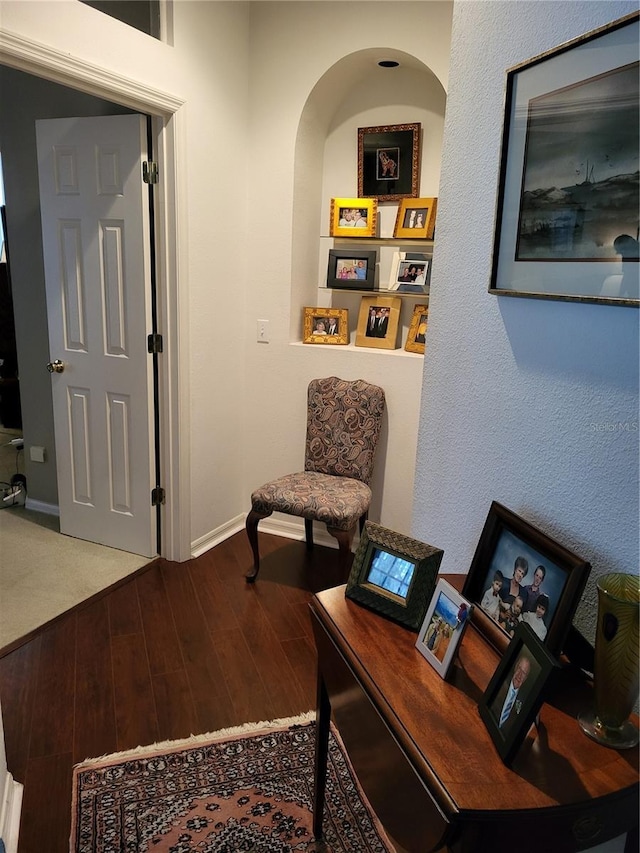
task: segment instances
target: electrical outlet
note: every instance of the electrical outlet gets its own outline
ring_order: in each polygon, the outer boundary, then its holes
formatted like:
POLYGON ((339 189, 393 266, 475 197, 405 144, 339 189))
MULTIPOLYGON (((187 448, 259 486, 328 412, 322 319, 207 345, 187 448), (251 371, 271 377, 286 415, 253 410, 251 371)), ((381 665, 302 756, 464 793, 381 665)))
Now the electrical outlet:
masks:
POLYGON ((257 321, 257 342, 264 343, 269 343, 269 320, 259 319, 257 321))

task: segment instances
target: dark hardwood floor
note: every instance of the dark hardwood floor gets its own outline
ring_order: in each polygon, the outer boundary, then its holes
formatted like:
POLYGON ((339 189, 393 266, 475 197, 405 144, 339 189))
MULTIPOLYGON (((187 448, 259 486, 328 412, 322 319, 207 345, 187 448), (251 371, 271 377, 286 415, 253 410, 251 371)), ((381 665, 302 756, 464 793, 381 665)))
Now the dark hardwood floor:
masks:
POLYGON ((67 853, 70 830, 72 766, 85 759, 162 740, 179 738, 248 722, 295 715, 315 708, 316 657, 307 607, 312 593, 347 581, 338 575, 337 551, 319 547, 308 553, 304 544, 260 533, 262 560, 260 575, 254 585, 247 584, 242 576, 251 563, 250 549, 243 531, 196 559, 180 564, 157 560, 127 580, 98 595, 31 635, 24 644, 0 654, 0 691, 8 766, 15 779, 25 785, 18 853, 67 853))

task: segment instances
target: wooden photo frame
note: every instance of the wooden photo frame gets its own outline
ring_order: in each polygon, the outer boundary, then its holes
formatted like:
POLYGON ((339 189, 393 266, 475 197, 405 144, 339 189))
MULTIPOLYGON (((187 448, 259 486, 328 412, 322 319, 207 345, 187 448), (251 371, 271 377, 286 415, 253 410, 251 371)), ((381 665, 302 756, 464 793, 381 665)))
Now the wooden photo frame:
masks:
POLYGON ((416 632, 422 623, 437 580, 437 576, 444 551, 368 521, 367 520, 355 555, 345 593, 346 597, 416 632))
POLYGON ((401 199, 398 209, 394 229, 394 238, 404 238, 433 240, 434 236, 437 204, 437 198, 428 198, 417 198, 401 199))
POLYGON ((377 233, 377 219, 378 213, 377 198, 331 198, 330 219, 330 236, 356 238, 375 237, 377 233))
POLYGON ((398 292, 424 294, 428 294, 430 289, 431 259, 426 253, 396 251, 393 256, 388 290, 398 292))
POLYGON ((417 197, 419 189, 420 147, 421 123, 404 124, 358 128, 358 195, 364 197, 374 197, 381 201, 389 201, 407 197, 417 197))
POLYGON ((421 354, 424 354, 426 341, 425 339, 428 321, 428 305, 414 305, 414 310, 405 346, 405 351, 421 354))
POLYGON ((471 618, 478 629, 498 651, 503 653, 521 621, 529 624, 552 654, 560 653, 589 574, 590 564, 496 501, 491 504, 463 589, 463 595, 476 606, 471 618))
POLYGON ((367 250, 359 248, 348 249, 330 249, 328 255, 327 287, 333 289, 366 290, 374 290, 376 281, 377 250, 367 250))
POLYGON ((640 306, 638 221, 639 195, 637 176, 640 161, 638 132, 640 15, 637 11, 507 70, 505 109, 492 268, 489 292, 493 294, 640 306))
POLYGON ((536 636, 528 625, 521 624, 500 662, 478 706, 480 714, 502 760, 507 766, 511 764, 537 715, 543 702, 545 689, 558 663, 536 636))
POLYGON ((348 309, 316 307, 304 307, 303 312, 303 344, 345 345, 349 343, 348 309))
POLYGON ((417 639, 416 648, 444 680, 446 678, 469 620, 468 618, 474 607, 444 579, 440 578, 437 583, 417 639))
POLYGON ((357 346, 385 349, 396 349, 402 298, 395 296, 363 296, 360 305, 355 344, 357 346))

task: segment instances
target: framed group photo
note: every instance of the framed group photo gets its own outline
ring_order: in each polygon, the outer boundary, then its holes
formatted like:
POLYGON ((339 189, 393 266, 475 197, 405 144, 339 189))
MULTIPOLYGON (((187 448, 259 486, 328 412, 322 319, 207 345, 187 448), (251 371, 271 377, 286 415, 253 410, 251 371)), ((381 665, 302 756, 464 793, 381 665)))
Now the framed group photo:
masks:
POLYGON ((420 145, 421 123, 406 124, 358 128, 358 195, 364 197, 374 197, 381 201, 391 201, 406 197, 417 197, 419 189, 420 145))
POLYGON ((375 286, 377 254, 376 250, 365 250, 356 248, 352 249, 330 249, 328 257, 327 287, 334 289, 369 290, 374 290, 375 286))
POLYGON ((489 292, 500 295, 585 301, 640 306, 638 173, 640 157, 639 13, 635 12, 508 70, 492 271, 489 292))
POLYGON ((475 605, 472 618, 476 626, 499 651, 504 651, 521 623, 527 624, 553 655, 560 653, 589 574, 590 564, 502 505, 494 501, 490 507, 463 590, 463 595, 475 605))
POLYGON ((397 292, 425 294, 430 292, 430 270, 431 258, 425 253, 396 251, 393 256, 391 267, 390 279, 388 289, 397 292))
POLYGON ((394 237, 432 240, 434 236, 437 202, 437 198, 409 198, 411 199, 401 199, 398 210, 394 230, 394 237))
POLYGON ((467 625, 469 616, 473 608, 471 604, 444 579, 440 577, 438 581, 417 639, 416 648, 442 677, 446 678, 467 625))
POLYGON ((414 310, 405 345, 405 351, 421 354, 425 354, 426 334, 428 322, 428 305, 415 305, 414 310))
POLYGON ((378 213, 377 202, 376 198, 332 198, 330 213, 330 236, 337 237, 375 237, 377 232, 377 217, 378 213))
POLYGON ((558 666, 557 661, 542 644, 530 628, 523 624, 518 629, 501 660, 478 706, 480 715, 502 760, 507 766, 511 765, 541 707, 553 672, 558 666))
POLYGON ((423 621, 437 581, 437 576, 444 551, 367 520, 355 555, 345 593, 346 597, 406 627, 417 631, 423 621))
POLYGON ((355 345, 358 346, 382 349, 396 349, 402 300, 401 297, 374 295, 370 296, 363 296, 361 301, 357 325, 355 345))
POLYGON ((348 316, 348 309, 313 307, 304 307, 303 312, 303 343, 307 344, 340 345, 346 345, 349 341, 348 316))

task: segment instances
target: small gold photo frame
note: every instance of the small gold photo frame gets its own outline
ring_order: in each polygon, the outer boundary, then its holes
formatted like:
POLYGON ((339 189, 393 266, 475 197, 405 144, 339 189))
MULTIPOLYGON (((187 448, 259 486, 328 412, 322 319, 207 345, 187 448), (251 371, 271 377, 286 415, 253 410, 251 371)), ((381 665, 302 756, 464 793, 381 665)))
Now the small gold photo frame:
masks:
POLYGON ((378 213, 377 198, 331 198, 330 225, 330 236, 339 237, 375 237, 377 232, 377 217, 378 213))
POLYGON ((414 311, 405 346, 405 351, 422 354, 425 352, 425 339, 428 322, 428 305, 415 305, 414 311))
POLYGON ((348 319, 348 309, 314 307, 305 307, 303 318, 303 344, 322 344, 347 345, 349 340, 348 319))
POLYGON ((396 349, 400 314, 402 299, 396 296, 376 296, 362 296, 359 314, 355 344, 357 346, 386 349, 396 349))
POLYGON ((406 198, 401 200, 398 209, 394 231, 394 238, 411 238, 432 240, 434 236, 437 202, 437 198, 428 198, 406 198))

